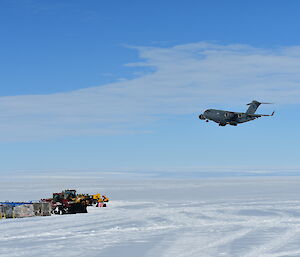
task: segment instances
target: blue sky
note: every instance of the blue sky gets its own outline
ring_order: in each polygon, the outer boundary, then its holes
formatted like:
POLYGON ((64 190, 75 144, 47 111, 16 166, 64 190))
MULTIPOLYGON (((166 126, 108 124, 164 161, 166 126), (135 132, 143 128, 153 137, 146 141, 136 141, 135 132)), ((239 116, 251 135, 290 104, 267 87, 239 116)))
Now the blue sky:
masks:
POLYGON ((184 1, 65 1, 2 1, 0 3, 0 57, 0 116, 2 120, 0 128, 0 141, 1 171, 28 170, 121 170, 152 171, 226 169, 298 169, 300 165, 299 157, 298 114, 300 99, 300 36, 298 32, 300 3, 296 1, 184 1), (246 110, 245 104, 254 99, 275 102, 275 106, 261 106, 258 113, 269 113, 275 108, 276 116, 272 118, 264 118, 236 127, 219 127, 215 124, 201 122, 196 118, 204 109, 216 107, 239 111, 246 110))

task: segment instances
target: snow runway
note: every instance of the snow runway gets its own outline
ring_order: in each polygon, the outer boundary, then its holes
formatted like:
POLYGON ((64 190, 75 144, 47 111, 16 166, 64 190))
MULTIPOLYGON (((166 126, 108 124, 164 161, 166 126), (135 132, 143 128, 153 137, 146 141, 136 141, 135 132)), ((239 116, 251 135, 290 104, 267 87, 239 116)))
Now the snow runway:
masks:
MULTIPOLYGON (((119 257, 123 256, 138 257, 198 257, 215 256, 259 257, 300 256, 300 200, 297 199, 299 190, 300 180, 295 178, 261 179, 246 179, 226 179, 186 181, 164 180, 148 181, 131 181, 118 182, 110 181, 111 195, 106 191, 112 199, 107 208, 97 208, 89 207, 89 214, 84 214, 0 220, 0 256, 56 256, 119 257)), ((81 180, 82 184, 77 187, 86 188, 85 182, 81 180)))

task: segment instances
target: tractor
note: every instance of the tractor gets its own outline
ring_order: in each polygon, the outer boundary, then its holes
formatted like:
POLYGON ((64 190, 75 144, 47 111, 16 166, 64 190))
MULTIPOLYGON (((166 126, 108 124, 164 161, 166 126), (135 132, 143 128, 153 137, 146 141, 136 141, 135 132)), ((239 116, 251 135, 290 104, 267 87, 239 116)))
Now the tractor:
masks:
POLYGON ((87 213, 87 204, 85 200, 80 198, 76 196, 76 190, 65 190, 60 193, 53 193, 53 197, 51 201, 53 213, 56 214, 68 214, 83 213, 87 213))

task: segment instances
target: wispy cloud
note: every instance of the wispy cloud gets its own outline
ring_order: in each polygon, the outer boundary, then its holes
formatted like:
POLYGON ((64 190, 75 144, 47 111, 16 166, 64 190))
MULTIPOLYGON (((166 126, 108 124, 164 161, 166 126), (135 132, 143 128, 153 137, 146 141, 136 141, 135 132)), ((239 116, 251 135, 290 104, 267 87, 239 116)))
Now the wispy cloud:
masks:
POLYGON ((173 115, 195 113, 209 105, 231 103, 242 104, 254 99, 283 103, 300 103, 300 46, 271 49, 264 49, 243 45, 224 45, 201 42, 199 43, 180 45, 168 48, 150 47, 133 47, 139 52, 141 61, 137 63, 126 64, 129 66, 149 68, 150 72, 133 79, 69 92, 46 95, 29 95, 0 97, 0 140, 22 140, 71 135, 115 133, 132 132, 142 127, 149 122, 153 122, 159 118, 173 115))
POLYGON ((70 180, 70 176, 72 179, 95 178, 112 178, 117 177, 118 179, 123 178, 133 179, 142 178, 188 178, 237 177, 248 177, 259 176, 263 177, 278 176, 300 176, 300 167, 278 167, 273 166, 265 167, 248 167, 244 166, 220 167, 215 166, 205 167, 201 166, 197 167, 186 167, 151 167, 147 168, 143 167, 135 168, 126 167, 99 169, 92 170, 88 169, 43 169, 31 170, 33 169, 26 170, 22 169, 18 170, 14 169, 9 171, 3 172, 1 176, 2 181, 8 180, 11 181, 21 180, 40 179, 44 178, 48 180, 58 178, 70 180))

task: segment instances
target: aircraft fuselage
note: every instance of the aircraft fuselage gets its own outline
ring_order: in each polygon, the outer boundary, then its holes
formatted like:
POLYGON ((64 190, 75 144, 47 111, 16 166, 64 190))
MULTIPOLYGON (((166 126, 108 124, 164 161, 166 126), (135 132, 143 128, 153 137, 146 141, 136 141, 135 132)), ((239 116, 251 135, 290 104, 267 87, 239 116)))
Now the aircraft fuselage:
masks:
POLYGON ((236 113, 228 111, 212 109, 207 109, 203 114, 199 116, 200 119, 204 119, 213 121, 217 123, 219 123, 220 126, 225 126, 228 124, 234 126, 238 125, 237 124, 246 122, 256 119, 253 117, 251 117, 244 113, 236 113))

